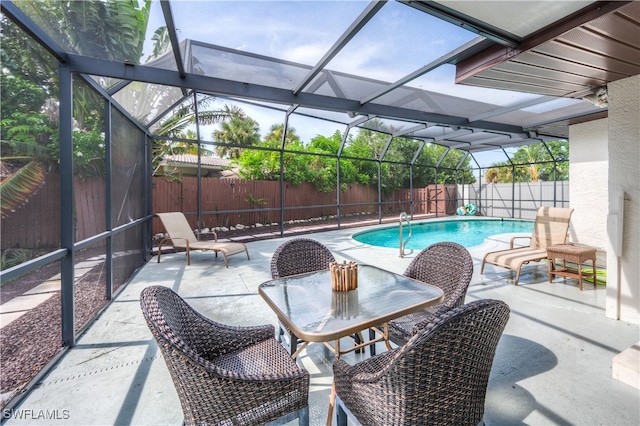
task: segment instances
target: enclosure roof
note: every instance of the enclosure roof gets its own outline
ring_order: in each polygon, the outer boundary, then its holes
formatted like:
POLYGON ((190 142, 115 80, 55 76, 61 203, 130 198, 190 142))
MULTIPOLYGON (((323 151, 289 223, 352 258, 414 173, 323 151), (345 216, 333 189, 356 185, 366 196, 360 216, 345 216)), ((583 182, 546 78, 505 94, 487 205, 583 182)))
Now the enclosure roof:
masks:
MULTIPOLYGON (((152 131, 192 92, 258 105, 289 114, 315 117, 352 128, 375 126, 376 130, 474 152, 568 137, 568 124, 607 116, 606 83, 640 73, 640 2, 548 1, 327 1, 255 1, 151 1, 144 55, 137 63, 130 59, 108 57, 97 50, 89 56, 79 55, 75 47, 56 37, 54 17, 43 17, 31 2, 2 2, 2 10, 75 71, 91 76, 131 114, 152 131), (155 30, 166 25, 169 50, 150 60, 155 30), (150 102, 131 102, 146 95, 150 102)), ((77 37, 93 37, 91 30, 77 37)))

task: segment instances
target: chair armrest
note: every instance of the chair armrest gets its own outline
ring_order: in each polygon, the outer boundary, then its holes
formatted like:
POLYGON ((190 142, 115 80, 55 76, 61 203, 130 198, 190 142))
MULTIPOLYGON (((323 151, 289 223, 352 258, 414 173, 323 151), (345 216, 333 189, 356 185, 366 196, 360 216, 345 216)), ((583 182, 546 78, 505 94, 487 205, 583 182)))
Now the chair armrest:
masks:
POLYGON ((186 242, 186 246, 189 247, 189 240, 185 238, 176 237, 174 238, 168 237, 170 238, 164 238, 160 241, 159 246, 161 247, 166 241, 179 240, 183 240, 186 242))
POLYGON ((336 360, 333 365, 334 373, 334 381, 337 383, 345 380, 349 382, 370 383, 378 381, 382 375, 386 372, 391 365, 393 360, 397 355, 398 350, 394 349, 371 357, 352 366, 341 359, 336 360))
POLYGON ((201 241, 201 236, 206 235, 213 235, 213 241, 216 242, 217 242, 218 237, 216 232, 212 230, 208 231, 210 232, 202 232, 194 231, 195 236, 198 241, 201 241))
POLYGON ((511 238, 510 243, 510 248, 513 249, 514 247, 514 243, 516 239, 529 239, 531 242, 531 236, 515 236, 511 238))

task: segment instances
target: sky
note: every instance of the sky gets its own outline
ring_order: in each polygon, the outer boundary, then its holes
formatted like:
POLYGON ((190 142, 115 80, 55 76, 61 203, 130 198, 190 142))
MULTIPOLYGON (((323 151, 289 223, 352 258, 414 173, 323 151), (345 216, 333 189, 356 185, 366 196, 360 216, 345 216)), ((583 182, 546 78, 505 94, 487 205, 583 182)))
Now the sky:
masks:
MULTIPOLYGON (((370 1, 228 1, 208 0, 194 1, 172 0, 171 5, 179 40, 190 39, 311 66, 317 63, 368 5, 370 1)), ((327 69, 393 82, 477 37, 474 33, 432 17, 395 1, 389 1, 329 63, 327 69)), ((448 64, 413 81, 409 84, 423 89, 474 99, 489 99, 499 107, 529 99, 536 95, 458 85, 454 85, 455 67, 448 64)), ((294 118, 291 124, 305 143, 318 134, 329 136, 337 130, 344 131, 345 125, 318 120, 312 121, 294 118)), ((258 122, 263 136, 268 133, 272 125, 284 123, 284 113, 246 104, 239 104, 246 114, 258 122)), ((157 27, 164 24, 160 3, 156 1, 152 4, 147 41, 157 27)), ((215 128, 208 126, 200 130, 207 140, 215 128)), ((151 51, 152 44, 146 43, 145 54, 151 51)))

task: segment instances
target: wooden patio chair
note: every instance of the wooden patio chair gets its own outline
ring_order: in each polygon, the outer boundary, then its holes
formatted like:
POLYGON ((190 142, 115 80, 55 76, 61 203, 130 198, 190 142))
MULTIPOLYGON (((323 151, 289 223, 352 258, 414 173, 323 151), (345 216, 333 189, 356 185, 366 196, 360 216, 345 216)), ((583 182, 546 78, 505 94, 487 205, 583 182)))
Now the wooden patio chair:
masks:
POLYGON ((339 358, 333 364, 337 422, 339 426, 346 425, 348 415, 355 425, 478 425, 483 418, 488 381, 497 346, 509 318, 510 308, 502 301, 485 299, 474 301, 445 312, 431 321, 404 345, 352 365, 339 358))
POLYGON ((167 237, 163 239, 159 242, 157 261, 160 262, 162 247, 165 242, 170 241, 174 248, 185 249, 187 258, 187 264, 190 265, 190 251, 195 250, 210 251, 214 251, 216 258, 219 251, 223 256, 225 265, 228 269, 228 256, 245 252, 249 261, 250 259, 248 249, 244 243, 234 242, 217 242, 217 234, 214 233, 214 241, 199 241, 192 230, 183 213, 179 212, 168 212, 166 213, 157 213, 156 215, 161 221, 166 231, 167 237))
POLYGON ((404 344, 430 321, 443 312, 459 306, 463 304, 466 296, 467 290, 473 275, 473 260, 467 249, 461 245, 453 242, 440 242, 431 245, 418 254, 412 261, 405 271, 404 275, 419 281, 442 288, 444 294, 444 298, 441 304, 389 321, 389 339, 398 345, 404 344))
POLYGON ((245 327, 222 324, 206 318, 192 308, 177 294, 168 287, 150 286, 142 290, 140 303, 144 317, 160 349, 178 394, 185 418, 185 425, 245 425, 284 424, 298 418, 301 425, 309 425, 308 397, 310 376, 308 371, 298 366, 287 352, 274 338, 274 328, 271 324, 245 327))
POLYGON ((484 257, 481 268, 480 274, 483 274, 485 265, 488 264, 508 269, 512 271, 516 271, 516 275, 514 284, 518 285, 522 265, 534 261, 538 262, 547 258, 547 248, 554 245, 567 243, 570 220, 573 210, 572 208, 541 207, 537 213, 532 234, 530 237, 523 237, 519 236, 513 237, 510 241, 510 248, 487 253, 484 257), (530 239, 530 245, 521 247, 514 247, 515 239, 527 238, 530 239))

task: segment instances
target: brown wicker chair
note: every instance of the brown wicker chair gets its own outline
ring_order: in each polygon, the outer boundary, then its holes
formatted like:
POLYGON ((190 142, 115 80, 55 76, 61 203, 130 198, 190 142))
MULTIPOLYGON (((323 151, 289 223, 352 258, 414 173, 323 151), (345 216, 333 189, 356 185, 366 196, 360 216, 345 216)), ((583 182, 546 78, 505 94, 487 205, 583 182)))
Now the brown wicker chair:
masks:
POLYGON ((405 271, 404 275, 422 282, 436 286, 442 289, 444 293, 444 298, 441 304, 399 318, 389 322, 389 339, 398 345, 404 344, 439 312, 446 311, 463 304, 469 284, 473 274, 473 260, 466 248, 456 243, 450 242, 439 242, 428 247, 416 256, 405 271))
POLYGON ((285 423, 298 417, 300 424, 309 425, 308 403, 309 373, 299 367, 275 339, 273 326, 269 325, 246 327, 229 326, 209 320, 194 310, 178 295, 167 287, 153 286, 143 289, 141 296, 141 307, 148 325, 162 352, 178 394, 187 424, 262 424, 274 421, 285 423))
MULTIPOLYGON (((273 279, 328 269, 330 263, 336 260, 328 248, 321 243, 315 240, 307 238, 295 238, 285 242, 278 247, 272 256, 271 265, 271 274, 273 279)), ((291 355, 295 354, 297 347, 302 341, 290 330, 280 322, 277 337, 279 342, 283 343, 287 348, 291 355)))
POLYGON ((509 308, 504 302, 495 300, 478 300, 447 311, 429 323, 405 345, 372 357, 352 366, 340 359, 334 361, 337 425, 346 425, 348 414, 356 424, 371 425, 476 425, 483 419, 486 390, 496 348, 509 317, 509 308))
POLYGON ((295 238, 285 242, 278 247, 274 253, 271 262, 271 274, 274 279, 295 275, 323 270, 329 268, 329 263, 334 262, 335 258, 328 248, 321 243, 315 240, 306 238, 295 238))

